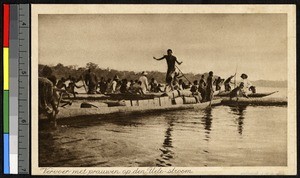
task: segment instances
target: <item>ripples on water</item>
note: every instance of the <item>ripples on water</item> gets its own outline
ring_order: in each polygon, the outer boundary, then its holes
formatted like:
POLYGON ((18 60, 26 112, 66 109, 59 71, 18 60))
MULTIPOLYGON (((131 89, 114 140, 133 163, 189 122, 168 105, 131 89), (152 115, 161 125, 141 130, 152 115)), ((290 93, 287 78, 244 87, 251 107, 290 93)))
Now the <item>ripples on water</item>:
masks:
POLYGON ((79 166, 107 167, 108 166, 117 167, 140 166, 174 166, 178 167, 225 166, 283 166, 287 164, 287 107, 237 107, 219 106, 200 111, 194 110, 188 110, 139 116, 102 118, 85 118, 74 120, 70 120, 61 122, 57 130, 50 130, 45 123, 40 123, 39 140, 39 161, 40 166, 70 166, 74 167, 79 166))

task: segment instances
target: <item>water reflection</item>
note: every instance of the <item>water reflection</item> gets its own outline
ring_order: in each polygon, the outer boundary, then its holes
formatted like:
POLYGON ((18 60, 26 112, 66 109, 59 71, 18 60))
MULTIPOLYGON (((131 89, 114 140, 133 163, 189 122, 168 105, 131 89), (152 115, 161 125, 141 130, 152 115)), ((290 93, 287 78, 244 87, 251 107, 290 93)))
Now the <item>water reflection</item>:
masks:
POLYGON ((208 109, 207 107, 204 111, 204 115, 201 119, 201 123, 204 127, 205 131, 205 139, 203 140, 209 141, 210 137, 209 135, 211 131, 212 123, 212 109, 210 106, 208 109))
POLYGON ((245 115, 247 106, 237 106, 233 107, 230 107, 230 109, 232 112, 234 114, 238 116, 236 119, 238 133, 241 135, 242 135, 243 131, 244 123, 245 115))
POLYGON ((160 147, 160 151, 162 152, 160 156, 160 159, 157 159, 158 163, 157 162, 156 166, 166 167, 164 166, 172 166, 172 164, 170 162, 171 159, 173 159, 174 152, 172 150, 173 147, 172 142, 172 134, 174 123, 174 118, 167 118, 168 120, 167 125, 167 129, 165 133, 165 138, 163 144, 161 149, 160 147))

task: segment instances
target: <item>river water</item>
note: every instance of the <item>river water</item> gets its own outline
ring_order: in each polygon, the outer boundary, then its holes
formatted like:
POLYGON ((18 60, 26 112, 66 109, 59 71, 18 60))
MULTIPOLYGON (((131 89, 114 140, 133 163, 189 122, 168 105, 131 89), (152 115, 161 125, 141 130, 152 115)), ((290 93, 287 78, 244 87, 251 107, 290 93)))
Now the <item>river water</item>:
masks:
MULTIPOLYGON (((82 166, 87 167, 130 167, 161 166, 184 167, 225 166, 287 166, 287 107, 269 106, 254 106, 240 107, 218 106, 203 110, 187 110, 126 117, 86 118, 61 122, 56 130, 47 129, 47 125, 39 124, 39 166, 62 167, 78 167, 82 166)), ((281 97, 286 97, 286 89, 277 89, 281 91, 274 96, 281 97)))

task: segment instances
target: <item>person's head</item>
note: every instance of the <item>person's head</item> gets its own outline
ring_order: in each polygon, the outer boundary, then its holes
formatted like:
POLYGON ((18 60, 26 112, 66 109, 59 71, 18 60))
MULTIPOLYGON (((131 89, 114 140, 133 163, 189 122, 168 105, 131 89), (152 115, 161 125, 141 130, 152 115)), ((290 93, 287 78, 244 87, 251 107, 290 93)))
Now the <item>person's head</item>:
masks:
POLYGON ((73 83, 74 82, 76 81, 75 77, 71 77, 70 79, 73 83))
POLYGON ((65 78, 63 76, 61 79, 62 82, 65 82, 65 78))
POLYGON ((44 66, 41 72, 41 74, 45 77, 47 77, 53 74, 51 73, 53 72, 51 68, 50 67, 46 65, 47 66, 44 66))
POLYGON ((122 82, 123 84, 127 84, 128 83, 127 79, 123 79, 122 82))
POLYGON ((153 83, 155 79, 153 78, 151 78, 151 80, 153 83))
POLYGON ((143 76, 147 76, 149 74, 145 71, 143 71, 142 74, 143 76))
POLYGON ((193 84, 196 85, 198 85, 198 81, 196 80, 194 80, 193 84))
POLYGON ((135 83, 138 83, 138 80, 135 80, 135 83))
POLYGON ((140 81, 138 81, 138 84, 141 85, 143 83, 140 81))
POLYGON ((111 78, 108 78, 107 82, 109 82, 107 83, 111 82, 111 78))
POLYGON ((133 84, 135 82, 132 80, 130 80, 130 83, 133 84))
POLYGON ((244 87, 244 83, 242 81, 239 86, 240 90, 241 89, 244 87))
POLYGON ((183 82, 182 78, 181 80, 180 78, 178 82, 180 83, 178 84, 180 84, 184 83, 183 82))
POLYGON ((100 80, 103 81, 104 79, 104 77, 101 77, 100 80))
POLYGON ((249 89, 249 91, 253 92, 251 93, 256 93, 256 87, 254 86, 250 86, 249 89))
POLYGON ((172 50, 170 49, 168 49, 167 52, 168 55, 172 55, 172 50))
POLYGON ((249 77, 247 75, 243 73, 241 76, 242 79, 247 79, 249 77))
POLYGON ((211 76, 213 76, 213 71, 210 71, 209 74, 211 76))
POLYGON ((115 74, 114 79, 115 81, 119 81, 119 77, 116 75, 115 74))
POLYGON ((92 69, 90 67, 88 70, 88 73, 91 73, 92 71, 92 69))
POLYGON ((176 85, 177 83, 176 79, 175 81, 174 79, 172 82, 173 85, 176 85))
POLYGON ((203 80, 204 76, 204 75, 202 75, 201 77, 203 80))
POLYGON ((53 75, 49 76, 48 78, 52 83, 55 87, 56 83, 56 77, 53 75))

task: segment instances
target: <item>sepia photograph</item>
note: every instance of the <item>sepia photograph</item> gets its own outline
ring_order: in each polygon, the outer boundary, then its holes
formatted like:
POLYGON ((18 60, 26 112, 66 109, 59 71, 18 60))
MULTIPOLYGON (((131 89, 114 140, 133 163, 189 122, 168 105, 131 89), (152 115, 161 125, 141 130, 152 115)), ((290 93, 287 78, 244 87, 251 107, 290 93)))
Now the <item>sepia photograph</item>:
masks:
POLYGON ((121 5, 32 5, 32 12, 32 134, 32 146, 33 174, 46 175, 138 175, 253 174, 296 174, 296 113, 295 22, 295 6, 263 6, 255 8, 251 6, 235 6, 229 10, 225 10, 225 6, 207 6, 121 5))

